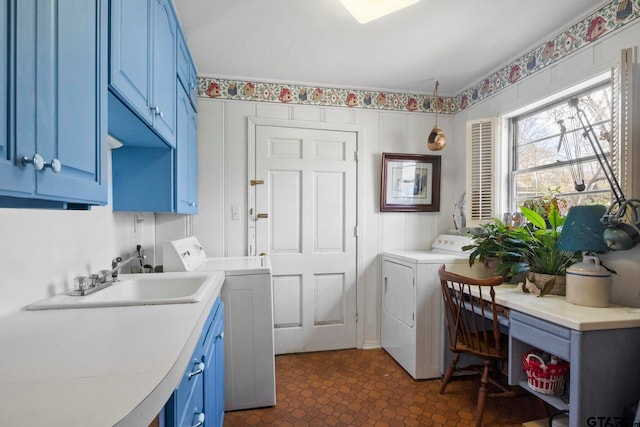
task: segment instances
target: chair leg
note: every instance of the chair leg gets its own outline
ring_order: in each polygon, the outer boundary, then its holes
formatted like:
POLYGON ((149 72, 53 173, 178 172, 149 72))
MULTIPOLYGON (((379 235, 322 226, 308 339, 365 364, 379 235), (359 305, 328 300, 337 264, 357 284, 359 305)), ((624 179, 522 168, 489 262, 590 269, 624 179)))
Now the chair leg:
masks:
POLYGON ((491 361, 485 360, 484 363, 484 367, 478 397, 476 412, 476 427, 480 427, 482 423, 482 420, 487 397, 487 385, 489 381, 489 373, 491 361))
POLYGON ((455 353, 454 357, 447 370, 443 378, 439 392, 441 394, 443 394, 447 385, 451 379, 455 370, 456 364, 458 363, 460 355, 459 353, 455 353))

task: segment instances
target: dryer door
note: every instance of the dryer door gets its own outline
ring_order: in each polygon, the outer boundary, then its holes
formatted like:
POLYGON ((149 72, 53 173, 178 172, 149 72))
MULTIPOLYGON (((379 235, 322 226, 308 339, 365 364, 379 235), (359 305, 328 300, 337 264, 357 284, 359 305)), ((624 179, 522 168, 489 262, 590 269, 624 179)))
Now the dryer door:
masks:
POLYGON ((395 318, 400 321, 408 327, 413 328, 415 320, 415 272, 414 268, 385 259, 383 262, 383 275, 382 306, 383 312, 395 318))

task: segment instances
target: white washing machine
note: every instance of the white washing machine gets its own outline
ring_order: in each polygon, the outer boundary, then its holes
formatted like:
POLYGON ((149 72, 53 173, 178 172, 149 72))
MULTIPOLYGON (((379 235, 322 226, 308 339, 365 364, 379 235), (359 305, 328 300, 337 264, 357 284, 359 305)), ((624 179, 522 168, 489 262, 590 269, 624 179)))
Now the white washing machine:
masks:
POLYGON ((382 253, 382 284, 381 345, 414 379, 439 378, 444 370, 445 339, 443 332, 442 298, 438 270, 443 263, 449 271, 469 276, 474 274, 469 266, 468 254, 462 251, 462 247, 473 242, 469 236, 444 234, 436 238, 430 251, 390 251, 382 253))
POLYGON ((221 292, 221 298, 224 304, 225 316, 224 334, 225 372, 225 411, 272 406, 276 404, 275 383, 275 366, 273 326, 271 266, 268 256, 251 257, 207 258, 205 252, 195 236, 164 243, 163 248, 163 271, 185 271, 190 272, 225 271, 225 279, 221 292))

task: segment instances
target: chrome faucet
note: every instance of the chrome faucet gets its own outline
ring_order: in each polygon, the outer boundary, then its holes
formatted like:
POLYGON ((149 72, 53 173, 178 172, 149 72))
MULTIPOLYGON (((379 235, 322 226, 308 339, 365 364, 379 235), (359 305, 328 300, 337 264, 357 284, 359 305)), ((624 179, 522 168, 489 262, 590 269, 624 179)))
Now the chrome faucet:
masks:
POLYGON ((123 261, 121 256, 113 259, 111 264, 112 270, 101 270, 99 274, 93 274, 87 277, 79 277, 75 279, 81 279, 87 285, 75 289, 70 292, 69 295, 80 296, 85 296, 109 286, 113 283, 118 281, 118 276, 121 269, 126 265, 135 260, 145 260, 147 256, 141 255, 136 255, 123 261))
POLYGON ((133 261, 138 260, 142 261, 146 259, 146 255, 137 255, 129 258, 123 261, 121 257, 117 257, 113 259, 111 265, 112 269, 108 271, 103 273, 99 278, 99 282, 103 282, 107 281, 107 277, 111 276, 111 281, 118 281, 118 276, 121 269, 126 265, 133 261))

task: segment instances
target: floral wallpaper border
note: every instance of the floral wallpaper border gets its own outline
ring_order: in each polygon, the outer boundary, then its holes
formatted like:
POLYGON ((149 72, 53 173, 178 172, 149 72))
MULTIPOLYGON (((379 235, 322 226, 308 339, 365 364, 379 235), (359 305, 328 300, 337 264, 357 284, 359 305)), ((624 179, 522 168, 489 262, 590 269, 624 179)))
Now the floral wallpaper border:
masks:
POLYGON ((455 114, 485 99, 556 62, 574 53, 580 49, 636 20, 640 15, 640 0, 613 0, 597 11, 481 81, 464 90, 455 97, 432 96, 369 90, 359 90, 289 84, 198 77, 199 96, 214 98, 325 106, 337 106, 341 107, 449 114, 455 114))

